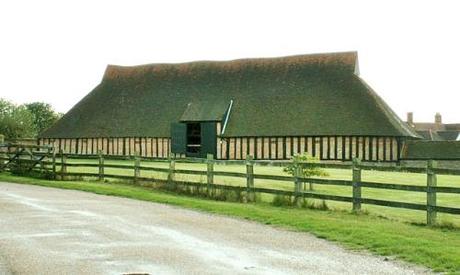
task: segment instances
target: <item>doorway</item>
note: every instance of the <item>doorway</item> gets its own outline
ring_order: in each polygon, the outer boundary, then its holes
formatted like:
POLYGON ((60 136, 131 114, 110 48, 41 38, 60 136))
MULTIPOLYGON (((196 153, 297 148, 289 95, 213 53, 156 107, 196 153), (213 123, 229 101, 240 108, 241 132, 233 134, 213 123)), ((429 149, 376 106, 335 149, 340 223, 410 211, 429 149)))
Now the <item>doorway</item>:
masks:
POLYGON ((184 154, 188 157, 193 157, 206 158, 207 154, 217 155, 217 123, 213 121, 206 121, 204 122, 187 122, 171 123, 171 152, 175 154, 184 154))
POLYGON ((187 123, 186 145, 186 149, 187 155, 194 156, 200 156, 202 144, 201 125, 200 123, 187 123))

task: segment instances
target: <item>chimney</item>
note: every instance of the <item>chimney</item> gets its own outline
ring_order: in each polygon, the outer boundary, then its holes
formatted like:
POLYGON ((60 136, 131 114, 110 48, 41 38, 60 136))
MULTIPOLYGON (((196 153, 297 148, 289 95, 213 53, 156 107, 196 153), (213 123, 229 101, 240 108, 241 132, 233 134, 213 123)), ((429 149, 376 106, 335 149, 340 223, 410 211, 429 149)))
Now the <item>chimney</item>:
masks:
POLYGON ((411 125, 413 125, 413 112, 408 112, 407 115, 407 123, 411 125))
POLYGON ((440 113, 436 113, 435 118, 435 123, 438 124, 442 124, 442 117, 440 113))

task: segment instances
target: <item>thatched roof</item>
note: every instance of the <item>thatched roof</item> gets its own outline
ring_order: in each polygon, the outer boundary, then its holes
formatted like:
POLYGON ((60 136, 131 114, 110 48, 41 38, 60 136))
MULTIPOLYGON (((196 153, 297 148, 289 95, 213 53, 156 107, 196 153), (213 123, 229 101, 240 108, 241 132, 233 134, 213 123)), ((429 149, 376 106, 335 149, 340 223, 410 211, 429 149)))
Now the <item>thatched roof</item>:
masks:
POLYGON ((129 136, 168 137, 170 133, 170 123, 182 120, 219 120, 231 100, 234 101, 224 136, 258 136, 341 135, 396 136, 416 137, 415 133, 405 124, 396 115, 370 87, 358 75, 357 52, 345 52, 272 58, 246 59, 230 61, 204 61, 176 64, 154 64, 130 67, 115 66, 109 65, 100 84, 76 105, 50 129, 41 134, 41 137, 125 137, 129 136))
POLYGON ((403 153, 403 159, 412 159, 427 160, 432 159, 443 160, 460 160, 460 141, 436 141, 416 140, 407 142, 405 149, 403 153))

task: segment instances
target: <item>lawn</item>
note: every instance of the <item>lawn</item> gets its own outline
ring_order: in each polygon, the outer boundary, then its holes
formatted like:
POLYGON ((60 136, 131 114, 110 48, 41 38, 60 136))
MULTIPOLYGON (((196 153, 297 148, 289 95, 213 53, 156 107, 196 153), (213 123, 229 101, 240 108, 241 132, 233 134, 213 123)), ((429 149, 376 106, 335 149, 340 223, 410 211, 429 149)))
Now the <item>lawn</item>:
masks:
POLYGON ((192 197, 182 196, 149 188, 119 183, 104 183, 85 181, 52 181, 23 177, 12 176, 6 173, 0 173, 0 181, 14 182, 59 188, 80 190, 100 194, 124 197, 153 202, 165 203, 187 208, 246 219, 296 231, 309 232, 319 237, 339 243, 350 249, 367 250, 377 254, 392 257, 428 267, 435 271, 455 273, 460 272, 460 230, 455 228, 445 228, 421 226, 394 219, 388 219, 372 214, 355 214, 348 211, 324 211, 283 207, 275 207, 265 202, 246 204, 214 201, 192 197))
MULTIPOLYGON (((397 172, 366 171, 362 170, 362 181, 426 186, 426 174, 397 172)), ((391 219, 414 223, 426 223, 426 211, 410 210, 362 204, 362 209, 370 213, 391 219)), ((426 194, 421 192, 390 190, 366 188, 362 188, 362 198, 368 198, 426 204, 426 194)), ((325 194, 345 196, 351 196, 352 192, 351 187, 341 186, 329 186, 314 184, 314 192, 325 194)), ((255 179, 255 187, 260 187, 287 190, 294 190, 294 184, 289 182, 255 179)), ((437 202, 439 206, 460 207, 460 194, 438 194, 437 202)), ((216 184, 239 186, 246 186, 246 178, 215 176, 214 180, 216 184)), ((268 175, 287 175, 280 167, 255 165, 253 173, 268 175)), ((460 176, 438 175, 438 186, 460 187, 460 176)), ((351 169, 325 169, 330 175, 326 178, 350 180, 352 176, 351 169)), ((441 213, 438 213, 438 222, 442 224, 449 224, 460 228, 460 216, 441 213)), ((215 164, 214 171, 241 172, 245 173, 246 169, 245 165, 229 165, 215 164)), ((206 171, 206 164, 196 163, 176 163, 176 169, 195 170, 206 171)), ((206 175, 182 175, 178 174, 175 179, 180 180, 206 183, 206 175)), ((337 210, 350 210, 352 204, 327 200, 328 207, 337 210)), ((125 169, 105 168, 105 173, 109 174, 133 176, 133 169, 125 169)), ((141 171, 141 176, 156 179, 167 179, 166 173, 150 171, 141 171)), ((98 167, 68 167, 68 172, 77 172, 98 173, 98 167)), ((142 161, 141 166, 166 168, 170 165, 166 162, 142 161)), ((105 164, 133 165, 135 161, 125 160, 105 160, 105 164)), ((68 163, 98 163, 95 159, 81 160, 71 159, 68 163)), ((268 194, 261 195, 262 201, 269 202, 273 201, 273 196, 268 194)))

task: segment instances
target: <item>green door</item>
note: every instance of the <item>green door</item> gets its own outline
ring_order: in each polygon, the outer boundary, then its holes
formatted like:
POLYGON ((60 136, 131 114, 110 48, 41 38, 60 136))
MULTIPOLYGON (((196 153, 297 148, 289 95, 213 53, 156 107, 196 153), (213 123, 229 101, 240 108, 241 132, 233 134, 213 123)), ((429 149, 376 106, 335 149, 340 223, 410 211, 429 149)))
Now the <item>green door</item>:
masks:
POLYGON ((171 126, 171 152, 175 154, 185 154, 186 152, 186 148, 187 144, 186 140, 187 134, 187 125, 184 123, 172 123, 171 126))
POLYGON ((215 157, 216 157, 217 149, 217 126, 216 122, 202 122, 201 125, 201 148, 200 157, 205 158, 206 158, 207 154, 211 154, 215 157))

